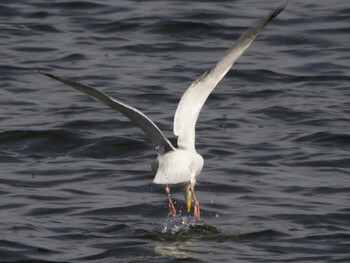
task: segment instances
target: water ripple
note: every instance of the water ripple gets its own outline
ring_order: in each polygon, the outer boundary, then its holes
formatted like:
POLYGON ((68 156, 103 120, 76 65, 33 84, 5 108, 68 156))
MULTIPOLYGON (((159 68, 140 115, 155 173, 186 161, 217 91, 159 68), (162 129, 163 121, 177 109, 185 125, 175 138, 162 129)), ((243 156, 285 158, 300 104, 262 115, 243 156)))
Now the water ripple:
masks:
POLYGON ((201 205, 202 218, 199 223, 186 211, 182 192, 172 186, 172 195, 180 215, 175 218, 170 217, 164 187, 152 184, 150 165, 156 154, 144 134, 119 114, 68 88, 34 73, 34 68, 66 76, 92 85, 142 110, 157 123, 175 145, 177 140, 172 134, 172 123, 178 100, 193 80, 214 65, 232 43, 255 19, 274 7, 270 2, 253 1, 249 4, 238 1, 100 1, 92 0, 47 2, 49 1, 8 1, 0 4, 1 30, 0 98, 1 102, 0 157, 0 218, 0 262, 314 262, 349 262, 350 215, 349 204, 350 145, 349 124, 349 6, 346 0, 334 0, 331 5, 315 0, 304 2, 290 1, 286 10, 271 24, 238 61, 209 98, 198 120, 196 133, 196 150, 205 157, 205 164, 196 186, 197 197, 201 205))

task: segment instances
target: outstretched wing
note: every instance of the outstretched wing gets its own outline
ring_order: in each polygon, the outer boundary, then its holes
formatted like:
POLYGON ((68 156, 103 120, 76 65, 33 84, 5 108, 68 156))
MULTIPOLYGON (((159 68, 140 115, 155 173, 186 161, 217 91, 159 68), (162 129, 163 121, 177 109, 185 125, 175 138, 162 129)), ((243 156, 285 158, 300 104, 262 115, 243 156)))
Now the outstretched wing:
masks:
POLYGON ((91 87, 74 81, 50 74, 39 71, 36 71, 39 73, 61 82, 91 96, 92 97, 97 100, 120 112, 128 118, 137 126, 142 129, 145 133, 150 139, 152 143, 158 154, 162 154, 166 152, 174 149, 173 145, 170 142, 163 134, 160 130, 150 119, 137 109, 130 106, 112 98, 101 92, 91 87))
POLYGON ((267 15, 260 19, 257 24, 248 29, 217 63, 214 68, 197 79, 186 91, 182 97, 177 108, 174 119, 174 128, 173 126, 174 133, 178 138, 178 147, 193 150, 195 149, 195 127, 198 116, 207 98, 212 91, 229 70, 235 62, 269 23, 272 20, 288 5, 286 3, 272 11, 267 15))

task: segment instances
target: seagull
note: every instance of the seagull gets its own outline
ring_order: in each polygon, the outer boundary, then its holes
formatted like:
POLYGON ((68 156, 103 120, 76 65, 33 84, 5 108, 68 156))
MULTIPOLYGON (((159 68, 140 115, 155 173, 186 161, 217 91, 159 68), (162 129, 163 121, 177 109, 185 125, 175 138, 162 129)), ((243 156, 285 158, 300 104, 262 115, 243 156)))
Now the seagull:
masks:
POLYGON ((195 127, 200 111, 208 97, 213 90, 231 68, 233 64, 243 53, 253 41, 274 18, 286 8, 287 3, 273 10, 261 19, 244 33, 240 37, 211 70, 206 72, 190 85, 183 95, 179 103, 174 117, 173 130, 174 134, 178 137, 177 142, 177 148, 168 140, 154 122, 139 110, 107 95, 96 89, 87 85, 55 75, 36 70, 37 72, 67 85, 90 96, 108 106, 120 112, 128 118, 145 133, 152 143, 158 155, 151 165, 152 171, 155 175, 153 183, 164 185, 167 196, 170 213, 176 217, 176 209, 172 200, 169 185, 177 185, 182 188, 186 204, 187 211, 191 212, 191 204, 193 200, 194 218, 199 221, 201 215, 199 203, 195 195, 195 187, 197 179, 204 165, 204 158, 195 150, 195 127))

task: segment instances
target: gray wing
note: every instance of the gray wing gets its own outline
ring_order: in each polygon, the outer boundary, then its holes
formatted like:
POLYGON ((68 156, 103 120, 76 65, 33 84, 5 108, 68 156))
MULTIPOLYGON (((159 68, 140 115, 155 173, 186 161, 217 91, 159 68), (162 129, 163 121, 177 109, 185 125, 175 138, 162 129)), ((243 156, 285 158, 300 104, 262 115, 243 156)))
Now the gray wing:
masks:
POLYGON ((209 95, 220 81, 226 74, 229 71, 233 64, 242 54, 269 23, 274 18, 285 8, 287 4, 284 4, 271 12, 262 18, 253 26, 248 29, 217 63, 214 68, 204 74, 193 83, 186 91, 182 97, 177 108, 174 119, 174 128, 173 126, 174 133, 178 138, 178 147, 194 150, 195 148, 195 127, 198 116, 205 102, 209 95))
POLYGON ((91 87, 74 81, 50 74, 39 71, 35 71, 44 75, 61 82, 67 85, 72 87, 77 90, 87 94, 99 101, 120 112, 128 118, 137 126, 142 129, 145 133, 150 139, 152 143, 158 154, 162 154, 168 151, 174 150, 173 146, 170 142, 163 134, 157 126, 145 115, 137 109, 132 107, 112 98, 101 92, 91 87))

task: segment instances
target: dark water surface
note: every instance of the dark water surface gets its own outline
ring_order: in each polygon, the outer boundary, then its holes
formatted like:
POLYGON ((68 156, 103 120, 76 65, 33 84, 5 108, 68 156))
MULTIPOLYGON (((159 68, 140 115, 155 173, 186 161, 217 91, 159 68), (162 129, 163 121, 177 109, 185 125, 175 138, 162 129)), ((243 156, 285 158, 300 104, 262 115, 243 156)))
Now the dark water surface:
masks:
MULTIPOLYGON (((0 2, 0 171, 0 262, 350 262, 350 5, 348 0, 318 1, 293 1, 251 46, 209 98, 197 123, 197 150, 205 157, 205 165, 196 188, 202 209, 202 221, 194 224, 193 217, 184 212, 176 220, 168 217, 167 201, 163 188, 153 184, 149 165, 156 154, 144 134, 120 114, 63 85, 33 72, 30 68, 40 69, 90 84, 144 111, 171 139, 173 115, 180 97, 193 80, 210 68, 243 31, 261 16, 283 3, 279 1, 169 1, 82 1, 6 0, 0 2)), ((173 191, 178 210, 184 210, 182 193, 173 191)))

